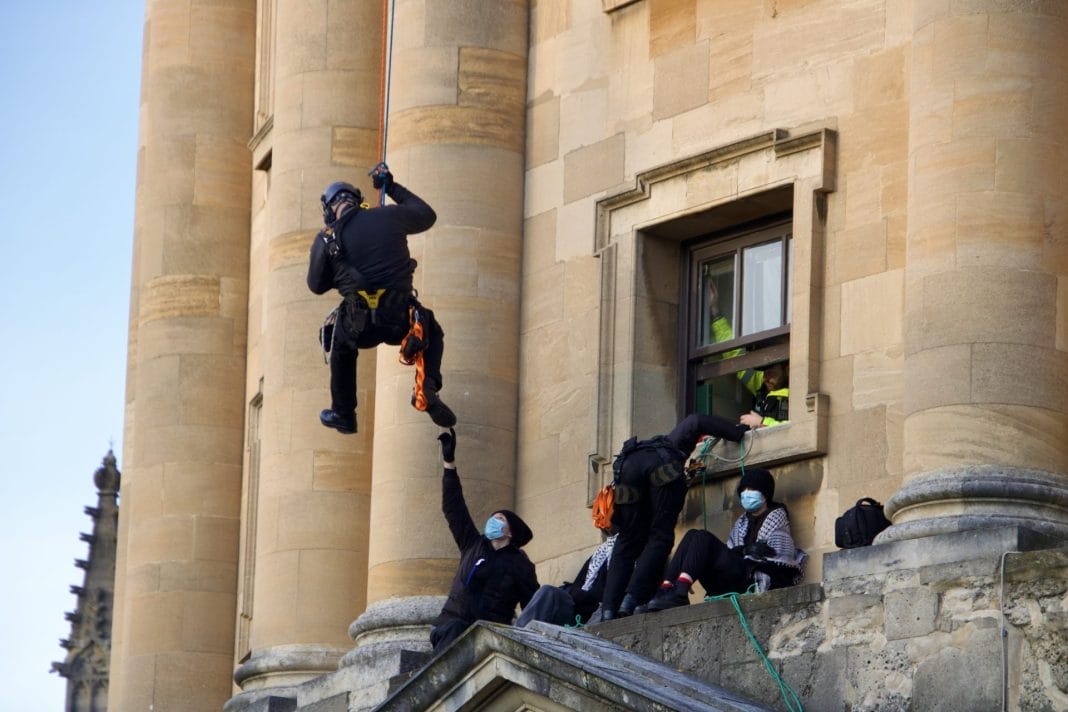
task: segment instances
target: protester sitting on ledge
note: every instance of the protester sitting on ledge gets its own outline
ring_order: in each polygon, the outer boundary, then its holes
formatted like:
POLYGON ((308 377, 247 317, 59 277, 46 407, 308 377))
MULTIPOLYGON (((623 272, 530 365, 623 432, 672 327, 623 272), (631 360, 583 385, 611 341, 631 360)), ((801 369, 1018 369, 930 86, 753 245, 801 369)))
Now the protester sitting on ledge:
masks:
POLYGON ((456 439, 452 428, 439 436, 444 460, 442 503, 443 512, 460 553, 460 561, 444 606, 431 628, 431 643, 435 653, 447 646, 477 620, 508 624, 512 622, 517 604, 524 608, 539 587, 534 566, 521 548, 533 538, 531 530, 519 516, 509 510, 499 509, 490 516, 481 532, 476 528, 465 501, 455 463, 456 439))
POLYGON ((543 585, 534 595, 515 622, 516 627, 523 627, 535 620, 560 625, 590 622, 590 617, 599 606, 607 577, 609 562, 617 536, 611 529, 601 530, 609 535, 586 560, 572 581, 559 586, 543 585))
POLYGON ((649 612, 663 610, 689 604, 689 591, 695 579, 699 581, 709 595, 719 595, 732 592, 743 593, 753 584, 761 591, 794 585, 801 581, 807 554, 796 547, 790 531, 788 511, 784 505, 774 501, 774 478, 769 471, 762 469, 749 469, 743 475, 737 489, 745 512, 735 523, 725 544, 709 531, 693 529, 687 532, 669 563, 664 581, 644 610, 649 612))

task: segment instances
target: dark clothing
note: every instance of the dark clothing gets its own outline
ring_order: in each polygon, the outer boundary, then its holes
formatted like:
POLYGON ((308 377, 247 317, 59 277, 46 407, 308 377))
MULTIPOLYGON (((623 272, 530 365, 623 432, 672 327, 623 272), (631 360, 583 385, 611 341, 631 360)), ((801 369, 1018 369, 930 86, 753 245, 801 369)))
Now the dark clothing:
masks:
POLYGON ((311 292, 323 294, 335 287, 345 296, 352 296, 357 289, 373 290, 381 288, 410 292, 412 288, 412 275, 416 266, 410 255, 406 235, 423 232, 433 226, 437 215, 426 202, 398 183, 393 183, 387 193, 397 204, 369 209, 352 209, 340 217, 331 227, 341 243, 345 262, 357 271, 359 276, 355 276, 338 261, 329 258, 325 241, 318 235, 312 246, 307 282, 311 292))
POLYGON ((666 581, 675 581, 683 571, 700 582, 708 595, 720 595, 731 592, 742 593, 754 582, 761 591, 790 586, 800 581, 807 555, 796 548, 789 530, 788 513, 782 504, 773 502, 764 513, 758 516, 742 514, 733 526, 727 545, 709 531, 692 529, 685 534, 669 563, 664 576, 666 581), (774 547, 776 553, 765 556, 745 556, 745 548, 758 540, 774 547))
POLYGON ((614 539, 610 539, 598 546, 598 551, 584 562, 573 582, 566 582, 559 586, 542 585, 514 623, 518 627, 522 627, 535 620, 557 625, 574 624, 577 616, 582 623, 588 622, 591 616, 600 604, 607 578, 608 566, 611 551, 614 544, 614 539), (590 572, 591 565, 598 566, 591 577, 590 572), (587 587, 586 578, 592 578, 587 587))
POLYGON ((310 291, 320 295, 335 287, 345 299, 340 306, 330 356, 332 410, 344 417, 353 416, 356 406, 356 364, 359 349, 372 348, 381 344, 399 345, 410 329, 409 306, 414 306, 422 315, 427 344, 423 356, 428 386, 436 392, 442 388, 443 331, 431 311, 420 304, 412 294, 412 276, 417 263, 411 259, 406 235, 426 231, 436 222, 436 214, 426 202, 399 184, 393 182, 387 192, 397 204, 370 209, 351 209, 334 222, 330 228, 341 246, 341 255, 331 258, 325 238, 326 231, 320 232, 312 243, 307 280, 310 291), (358 290, 372 291, 386 289, 373 313, 358 290))
MULTIPOLYGON (((536 592, 515 622, 516 627, 524 627, 535 620, 559 626, 576 624, 575 602, 564 586, 542 585, 536 592)), ((589 619, 587 615, 583 620, 589 619)))
POLYGON ((410 327, 407 309, 409 302, 421 311, 428 340, 423 355, 426 378, 429 387, 436 391, 441 389, 443 385, 441 370, 444 346, 444 334, 432 311, 424 307, 413 297, 405 300, 400 309, 394 309, 381 302, 373 324, 369 321, 353 342, 345 330, 341 317, 335 327, 334 345, 330 352, 331 390, 332 410, 344 416, 352 415, 357 407, 356 386, 356 366, 359 349, 372 348, 380 344, 399 345, 410 327))
MULTIPOLYGON (((647 487, 644 496, 633 504, 616 504, 612 522, 619 532, 610 565, 602 603, 606 610, 617 611, 625 593, 633 595, 639 603, 645 602, 654 593, 662 571, 674 542, 674 529, 686 495, 686 482, 681 477, 661 487, 647 487)), ((650 450, 635 454, 636 467, 656 467, 660 462, 650 450)), ((635 482, 628 478, 625 482, 635 482)))
POLYGON ((666 570, 665 579, 672 581, 676 580, 681 572, 686 572, 700 582, 708 595, 719 595, 731 592, 744 592, 750 583, 741 549, 732 550, 714 535, 707 531, 694 529, 687 532, 681 541, 666 570))
POLYGON ((464 499, 458 473, 453 469, 445 469, 443 475, 443 490, 442 509, 460 553, 460 560, 446 603, 433 625, 431 635, 437 651, 478 619, 507 624, 512 621, 517 604, 525 607, 539 586, 533 564, 522 550, 513 543, 496 550, 490 542, 475 526, 464 499))
POLYGON ((722 417, 711 415, 690 414, 685 418, 666 436, 677 448, 688 456, 696 446, 700 438, 705 435, 721 438, 735 442, 739 442, 748 430, 748 426, 732 422, 722 417))
POLYGON ((632 503, 616 503, 612 522, 617 527, 619 537, 614 548, 603 598, 603 609, 616 611, 624 595, 631 594, 640 603, 646 602, 655 591, 674 542, 674 530, 685 499, 687 488, 681 473, 685 459, 703 434, 738 441, 748 429, 717 416, 692 414, 685 418, 665 437, 671 447, 638 450, 626 457, 617 484, 637 491, 637 501, 632 503), (651 481, 651 477, 664 463, 665 458, 670 459, 681 476, 666 482, 662 475, 658 477, 659 485, 651 481))

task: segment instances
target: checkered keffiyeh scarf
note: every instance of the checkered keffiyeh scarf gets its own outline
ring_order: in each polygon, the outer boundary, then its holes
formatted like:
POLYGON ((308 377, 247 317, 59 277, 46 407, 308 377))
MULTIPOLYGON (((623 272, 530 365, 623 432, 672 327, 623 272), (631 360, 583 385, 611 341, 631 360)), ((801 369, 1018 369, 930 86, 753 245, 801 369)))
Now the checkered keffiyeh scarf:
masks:
POLYGON ((607 563, 611 556, 615 541, 618 535, 612 535, 599 545, 591 557, 586 577, 581 587, 583 591, 589 591, 593 586, 602 567, 607 563))
MULTIPOLYGON (((778 507, 768 513, 760 527, 756 539, 767 543, 776 550, 776 555, 765 560, 798 570, 794 583, 799 583, 803 575, 804 564, 808 557, 807 553, 796 547, 790 531, 789 518, 786 508, 778 507)), ((732 548, 744 544, 750 521, 749 517, 744 514, 735 522, 728 539, 728 546, 732 548)), ((761 574, 757 572, 754 577, 760 590, 766 590, 767 581, 760 581, 761 574)))

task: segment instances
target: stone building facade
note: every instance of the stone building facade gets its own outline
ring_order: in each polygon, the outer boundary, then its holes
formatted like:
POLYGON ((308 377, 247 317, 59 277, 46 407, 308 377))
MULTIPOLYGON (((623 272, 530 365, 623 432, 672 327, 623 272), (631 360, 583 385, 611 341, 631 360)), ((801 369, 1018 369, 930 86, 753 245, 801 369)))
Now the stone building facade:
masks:
MULTIPOLYGON (((309 245, 321 224, 318 195, 333 180, 349 180, 372 194, 367 172, 379 159, 383 45, 391 47, 387 159, 398 179, 435 206, 435 228, 411 239, 419 297, 436 312, 446 332, 443 398, 457 411, 461 478, 477 519, 504 505, 516 509, 536 532, 529 551, 544 582, 570 577, 598 540, 587 509, 623 439, 665 432, 688 410, 737 408, 733 372, 788 360, 792 394, 789 424, 759 431, 743 453, 724 445, 708 479, 691 490, 679 529, 705 525, 723 535, 738 511, 732 497, 740 464, 772 467, 799 544, 810 552, 808 613, 789 614, 807 643, 771 642, 780 657, 846 708, 891 709, 931 699, 917 649, 968 657, 965 631, 988 630, 999 606, 1012 627, 1011 659, 1035 673, 1008 677, 1017 702, 1027 689, 1055 710, 1068 693, 1063 660, 1041 669, 1037 655, 1064 637, 1064 560, 1035 554, 1010 575, 1007 551, 1049 548, 1068 538, 1068 146, 1068 6, 1056 0, 397 0, 391 25, 372 0, 152 0, 147 3, 132 284, 124 468, 109 703, 116 709, 244 709, 321 682, 356 708, 380 703, 406 654, 426 649, 426 630, 455 567, 455 551, 439 511, 439 458, 433 425, 408 405, 412 375, 388 348, 360 355, 358 435, 343 437, 316 422, 329 390, 315 331, 336 297, 316 297, 303 284, 309 245), (870 552, 834 554, 834 518, 863 495, 886 501, 893 525, 870 552), (882 676, 823 655, 848 638, 880 650, 915 638, 882 676), (729 340, 713 340, 708 322, 723 307, 733 318, 729 340), (1028 589, 1030 565, 1049 568, 1050 589, 1028 589), (932 575, 981 559, 951 587, 932 575), (1041 644, 1018 632, 1048 615, 1041 644), (870 700, 850 678, 885 683, 870 700)), ((606 624, 606 637, 651 622, 606 624)))

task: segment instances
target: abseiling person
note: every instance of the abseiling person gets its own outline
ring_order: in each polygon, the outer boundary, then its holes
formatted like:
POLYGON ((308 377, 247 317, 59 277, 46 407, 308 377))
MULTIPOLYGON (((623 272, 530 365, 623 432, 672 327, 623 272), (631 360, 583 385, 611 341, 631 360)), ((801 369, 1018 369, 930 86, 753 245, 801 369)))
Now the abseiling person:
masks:
POLYGON ((406 236, 427 230, 436 222, 436 213, 425 201, 395 181, 385 164, 379 164, 372 173, 374 188, 381 188, 397 204, 372 208, 363 203, 361 191, 347 182, 331 183, 320 197, 325 225, 312 243, 307 280, 310 290, 319 295, 336 288, 342 296, 330 337, 322 345, 329 352, 331 407, 320 412, 320 423, 347 435, 357 432, 356 364, 359 350, 385 344, 402 345, 402 360, 417 367, 416 382, 412 397, 413 406, 428 413, 434 423, 442 427, 454 427, 457 418, 437 395, 443 385, 441 370, 445 336, 432 311, 421 305, 413 290, 413 274, 417 264, 410 254, 406 236))

